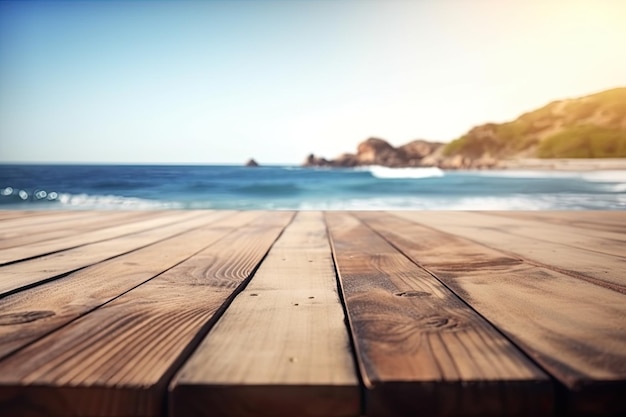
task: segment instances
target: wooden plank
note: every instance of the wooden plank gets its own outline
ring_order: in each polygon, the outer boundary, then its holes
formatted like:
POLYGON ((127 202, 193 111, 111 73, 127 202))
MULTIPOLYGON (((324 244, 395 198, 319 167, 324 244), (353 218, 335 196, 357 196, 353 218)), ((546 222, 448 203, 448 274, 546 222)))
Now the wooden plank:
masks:
POLYGON ((162 215, 162 212, 151 212, 145 211, 123 212, 91 212, 91 216, 86 217, 72 218, 67 220, 35 225, 14 230, 0 232, 0 249, 4 249, 19 246, 23 246, 37 242, 48 241, 74 235, 81 234, 85 232, 138 221, 140 217, 146 219, 162 215))
MULTIPOLYGON (((165 272, 88 314, 69 322, 70 316, 64 316, 67 325, 0 362, 0 408, 12 415, 68 415, 91 416, 154 416, 162 414, 168 381, 174 371, 206 332, 222 306, 251 274, 293 213, 272 213, 244 212, 228 218, 214 226, 171 239, 158 252, 145 250, 142 271, 152 268, 152 262, 160 262, 159 252, 165 257, 183 247, 188 253, 208 244, 201 252, 169 269, 164 263, 159 268, 165 272)), ((118 283, 145 279, 126 273, 128 265, 140 261, 130 255, 105 270, 112 274, 122 273, 118 283)), ((66 308, 58 302, 66 291, 58 286, 45 292, 57 299, 46 303, 60 313, 66 308)), ((85 277, 80 287, 96 285, 101 282, 97 272, 85 277)), ((100 297, 99 303, 106 302, 100 289, 92 292, 91 298, 75 293, 79 302, 100 297)), ((74 277, 69 283, 75 282, 80 278, 74 277)))
MULTIPOLYGON (((464 227, 478 227, 498 230, 512 235, 534 240, 538 242, 549 242, 572 247, 586 251, 621 257, 626 257, 626 234, 614 233, 603 231, 582 230, 566 225, 556 225, 544 222, 526 219, 494 215, 490 212, 472 212, 463 214, 469 220, 464 227)), ((623 220, 626 222, 626 215, 623 220)))
POLYGON ((19 234, 36 233, 32 231, 37 230, 37 227, 50 225, 58 222, 71 221, 88 218, 92 218, 98 215, 97 212, 75 212, 42 212, 42 215, 38 216, 20 216, 0 223, 0 238, 5 239, 19 234))
POLYGON ((179 222, 113 239, 91 244, 18 263, 7 265, 0 267, 0 297, 47 281, 77 270, 138 249, 167 238, 204 225, 220 218, 222 213, 215 212, 213 213, 181 213, 181 217, 179 222))
POLYGON ((0 209, 0 221, 9 219, 17 217, 23 217, 28 216, 35 212, 31 211, 23 210, 10 210, 0 209))
POLYGON ((621 231, 621 226, 626 227, 626 216, 626 212, 608 212, 604 211, 588 212, 578 212, 574 211, 566 212, 546 212, 524 211, 512 211, 508 212, 500 211, 490 211, 489 214, 507 219, 513 219, 519 221, 524 221, 551 227, 563 228, 573 233, 583 234, 595 237, 614 240, 621 242, 626 242, 626 234, 621 231), (619 214, 619 216, 610 216, 608 217, 617 220, 621 217, 621 221, 617 221, 601 225, 600 223, 587 223, 587 227, 583 227, 578 224, 582 219, 586 218, 590 220, 596 219, 601 219, 608 213, 619 214), (592 217, 586 216, 592 213, 592 217), (612 227, 612 229, 607 230, 608 227, 612 227))
POLYGON ((10 219, 17 218, 34 217, 40 215, 44 215, 48 213, 47 211, 20 210, 12 210, 0 209, 0 221, 8 220, 10 219))
POLYGON ((338 295, 336 278, 322 214, 318 212, 301 212, 273 247, 248 286, 236 299, 175 378, 171 386, 171 416, 249 416, 252 409, 255 416, 318 416, 323 417, 358 416, 360 412, 360 390, 341 303, 338 295))
POLYGON ((3 232, 19 230, 25 227, 29 227, 35 225, 47 224, 59 221, 63 221, 93 216, 93 213, 88 211, 72 211, 66 210, 64 211, 42 211, 37 215, 16 216, 16 217, 2 222, 0 226, 3 232))
MULTIPOLYGON (((347 213, 327 213, 327 221, 332 241, 335 259, 357 352, 362 376, 368 391, 366 395, 366 414, 374 416, 418 415, 451 416, 550 415, 553 410, 553 391, 549 379, 493 327, 431 275, 413 263, 366 226, 347 213)), ((387 220, 379 217, 382 224, 387 220)))
POLYGON ((11 263, 74 248, 81 246, 116 238, 165 225, 173 224, 179 221, 196 217, 199 215, 193 212, 166 212, 156 218, 148 218, 151 216, 145 216, 146 220, 135 222, 131 224, 121 224, 99 230, 92 231, 57 239, 51 241, 37 242, 22 246, 6 249, 0 251, 0 265, 11 263))
POLYGON ((626 234, 626 211, 560 211, 556 212, 550 211, 544 212, 540 211, 524 212, 510 211, 508 212, 495 212, 492 214, 509 217, 524 218, 541 221, 541 222, 580 228, 593 231, 600 230, 622 234, 626 234))
POLYGON ((217 223, 207 222, 206 226, 196 228, 127 254, 80 270, 60 279, 8 296, 1 300, 0 307, 0 357, 1 359, 30 343, 126 292, 180 263, 233 230, 259 217, 261 213, 255 212, 240 213, 224 212, 217 223))
MULTIPOLYGON (((626 304, 622 294, 549 269, 538 267, 517 258, 460 237, 393 216, 383 217, 376 213, 360 213, 359 217, 417 263, 427 269, 488 320, 495 325, 566 388, 562 393, 561 412, 565 415, 623 415, 626 411, 626 402, 622 401, 626 394, 626 304)), ((450 212, 448 216, 455 221, 464 218, 464 213, 450 212)), ((423 219, 419 211, 405 216, 423 219)))
MULTIPOLYGON (((7 222, 2 223, 2 227, 0 230, 0 242, 17 236, 35 234, 52 230, 62 229, 66 229, 69 224, 75 223, 79 224, 84 221, 88 222, 117 215, 128 215, 129 212, 86 211, 77 213, 73 216, 69 213, 65 213, 66 215, 60 218, 56 218, 53 216, 46 216, 47 221, 43 221, 43 217, 36 217, 39 221, 35 223, 26 220, 29 216, 24 216, 14 219, 21 223, 12 227, 8 227, 7 222)), ((146 212, 136 212, 134 213, 141 214, 146 212)))
MULTIPOLYGON (((466 238, 498 250, 507 252, 510 256, 519 257, 540 266, 555 270, 626 294, 626 276, 623 272, 626 268, 626 257, 610 255, 594 252, 588 250, 551 242, 547 236, 548 232, 542 234, 541 230, 535 230, 536 237, 528 237, 512 233, 506 229, 502 228, 488 217, 468 212, 457 215, 444 212, 398 212, 398 216, 417 221, 446 232, 466 238)), ((617 244, 615 250, 623 254, 624 246, 617 244)))

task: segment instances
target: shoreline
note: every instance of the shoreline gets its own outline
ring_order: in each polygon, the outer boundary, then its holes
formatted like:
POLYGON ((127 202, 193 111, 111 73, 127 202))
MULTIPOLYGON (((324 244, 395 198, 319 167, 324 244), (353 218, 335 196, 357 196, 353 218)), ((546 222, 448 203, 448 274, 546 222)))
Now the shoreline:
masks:
POLYGON ((574 158, 570 159, 523 159, 501 160, 490 170, 537 170, 560 171, 601 171, 622 170, 626 171, 626 158, 581 158, 579 159, 574 158))

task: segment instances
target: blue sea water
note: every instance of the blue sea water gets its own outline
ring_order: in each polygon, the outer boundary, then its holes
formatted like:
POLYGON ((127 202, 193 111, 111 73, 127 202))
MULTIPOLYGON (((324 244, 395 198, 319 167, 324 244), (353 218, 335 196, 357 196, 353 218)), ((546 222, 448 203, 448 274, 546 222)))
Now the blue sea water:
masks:
POLYGON ((287 166, 269 166, 254 168, 235 166, 59 165, 0 165, 0 209, 289 209, 370 210, 393 209, 460 210, 571 210, 575 209, 626 210, 626 171, 565 172, 543 171, 443 171, 434 168, 394 169, 379 167, 348 169, 318 169, 287 166))

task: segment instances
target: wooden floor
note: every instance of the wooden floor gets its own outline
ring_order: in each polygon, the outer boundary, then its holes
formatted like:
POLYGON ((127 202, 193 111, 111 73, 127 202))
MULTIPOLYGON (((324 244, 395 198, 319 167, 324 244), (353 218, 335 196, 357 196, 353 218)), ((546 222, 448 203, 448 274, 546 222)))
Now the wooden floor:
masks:
POLYGON ((595 416, 626 415, 626 212, 275 212, 247 211, 43 212, 0 211, 0 416, 322 416, 595 416))

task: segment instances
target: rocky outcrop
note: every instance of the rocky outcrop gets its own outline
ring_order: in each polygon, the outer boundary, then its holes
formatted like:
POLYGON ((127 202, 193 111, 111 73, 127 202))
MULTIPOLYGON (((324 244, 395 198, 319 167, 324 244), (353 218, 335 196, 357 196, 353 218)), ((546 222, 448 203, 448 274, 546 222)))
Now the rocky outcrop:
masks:
POLYGON ((476 169, 505 168, 511 161, 530 158, 626 158, 626 88, 617 88, 581 98, 556 101, 534 111, 524 114, 514 121, 503 123, 489 123, 474 127, 461 137, 447 144, 418 140, 396 148, 382 139, 370 138, 358 145, 356 154, 344 154, 331 161, 311 154, 304 162, 303 166, 348 167, 367 165, 379 165, 389 167, 438 167, 444 169, 476 169))
POLYGON ((308 156, 302 165, 312 167, 351 167, 369 165, 377 165, 391 167, 412 167, 429 166, 423 164, 424 159, 434 153, 444 145, 440 143, 430 142, 422 140, 417 140, 397 148, 394 147, 384 140, 377 138, 371 138, 366 140, 358 145, 356 154, 346 153, 334 159, 330 160, 312 154, 308 156))
POLYGON ((245 166, 248 167, 258 167, 259 165, 254 159, 250 159, 246 162, 245 166))

